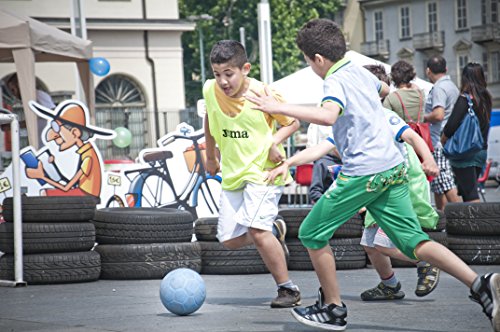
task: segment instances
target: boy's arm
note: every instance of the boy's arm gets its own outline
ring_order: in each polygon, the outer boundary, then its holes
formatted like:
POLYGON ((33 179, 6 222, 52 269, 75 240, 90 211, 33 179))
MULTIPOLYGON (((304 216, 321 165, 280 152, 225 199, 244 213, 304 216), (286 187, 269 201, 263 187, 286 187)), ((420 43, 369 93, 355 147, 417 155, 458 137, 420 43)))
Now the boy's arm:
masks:
POLYGON ((281 126, 273 135, 273 143, 269 151, 268 159, 274 163, 278 163, 282 161, 286 156, 282 154, 278 148, 278 145, 285 141, 289 137, 296 131, 299 129, 300 125, 299 121, 297 119, 293 119, 291 123, 285 126, 281 126))
POLYGON ((216 156, 216 143, 214 138, 211 134, 209 125, 208 114, 205 114, 204 121, 205 145, 206 143, 206 168, 207 172, 213 176, 220 170, 220 166, 216 156))
POLYGON ((311 107, 288 104, 280 103, 272 96, 268 87, 265 87, 265 94, 261 94, 257 91, 251 90, 251 93, 245 94, 245 98, 256 105, 251 108, 271 114, 281 114, 299 119, 311 123, 329 126, 333 125, 336 121, 340 113, 340 108, 336 103, 330 102, 326 102, 320 107, 311 107))
POLYGON ((385 82, 381 81, 380 80, 381 85, 380 92, 379 90, 379 95, 381 98, 385 98, 390 92, 390 88, 385 82))
POLYGON ((434 158, 425 142, 415 131, 409 128, 402 133, 401 137, 404 141, 412 146, 417 154, 422 160, 422 167, 425 174, 434 177, 439 175, 439 169, 436 163, 434 158))
POLYGON ((332 149, 332 143, 326 140, 317 145, 309 148, 307 148, 294 155, 290 158, 285 160, 278 166, 274 169, 270 170, 265 179, 268 183, 274 183, 275 178, 280 175, 285 178, 290 167, 304 164, 312 162, 316 160, 329 153, 332 149))

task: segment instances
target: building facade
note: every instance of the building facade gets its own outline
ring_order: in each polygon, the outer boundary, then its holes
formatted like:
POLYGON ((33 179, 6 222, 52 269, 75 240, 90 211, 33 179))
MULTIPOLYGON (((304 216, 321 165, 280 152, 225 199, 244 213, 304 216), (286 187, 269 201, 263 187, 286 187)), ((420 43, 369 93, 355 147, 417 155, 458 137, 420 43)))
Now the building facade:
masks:
MULTIPOLYGON (((105 57, 109 62, 112 70, 104 77, 94 76, 96 103, 96 125, 106 128, 126 127, 132 132, 133 140, 128 148, 118 148, 110 141, 98 142, 106 159, 126 156, 135 158, 140 150, 157 145, 155 141, 185 119, 185 98, 183 68, 183 52, 181 42, 182 33, 193 31, 195 27, 194 23, 179 19, 178 0, 82 0, 82 11, 86 19, 86 37, 93 42, 94 57, 105 57)), ((14 1, 0 0, 0 8, 15 14, 28 16, 71 33, 72 0, 32 0, 14 1)), ((67 63, 36 63, 35 71, 39 85, 49 92, 56 103, 61 100, 78 97, 76 81, 76 65, 67 63)), ((0 63, 0 78, 6 78, 14 72, 14 65, 9 63, 0 63)))
POLYGON ((361 53, 388 63, 392 64, 401 59, 406 60, 415 65, 418 77, 425 77, 426 63, 429 57, 438 54, 443 56, 447 61, 448 72, 456 84, 460 86, 460 79, 461 69, 469 62, 478 62, 484 66, 490 91, 493 95, 495 108, 500 108, 500 33, 499 0, 359 0, 361 11, 364 18, 364 41, 361 45, 361 53))

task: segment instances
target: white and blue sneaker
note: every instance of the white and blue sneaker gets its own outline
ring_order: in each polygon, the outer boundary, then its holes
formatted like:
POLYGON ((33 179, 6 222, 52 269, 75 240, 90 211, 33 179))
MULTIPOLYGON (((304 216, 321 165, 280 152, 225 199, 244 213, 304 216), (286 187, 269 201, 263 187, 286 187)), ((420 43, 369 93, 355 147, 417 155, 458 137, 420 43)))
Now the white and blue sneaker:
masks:
POLYGON ((491 321, 494 332, 500 332, 500 273, 489 273, 475 279, 471 287, 471 292, 470 299, 478 303, 483 307, 483 311, 491 321))
POLYGON ((318 292, 318 301, 313 305, 303 308, 296 308, 292 309, 292 316, 302 324, 326 330, 337 331, 342 331, 346 329, 347 325, 346 319, 347 315, 347 307, 343 302, 341 307, 334 304, 325 305, 321 287, 318 292))

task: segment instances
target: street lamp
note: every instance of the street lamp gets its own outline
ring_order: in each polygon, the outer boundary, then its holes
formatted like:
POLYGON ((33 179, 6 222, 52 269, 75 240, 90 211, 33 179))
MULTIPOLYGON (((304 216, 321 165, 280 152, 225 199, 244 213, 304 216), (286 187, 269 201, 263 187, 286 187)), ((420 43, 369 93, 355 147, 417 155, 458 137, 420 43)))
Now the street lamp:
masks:
MULTIPOLYGON (((206 78, 205 70, 204 51, 203 34, 203 30, 201 26, 200 26, 198 30, 199 32, 199 36, 200 58, 201 75, 202 87, 205 82, 206 78)), ((213 19, 212 15, 206 14, 203 14, 199 15, 192 15, 187 17, 188 20, 196 22, 201 21, 209 21, 213 19)))

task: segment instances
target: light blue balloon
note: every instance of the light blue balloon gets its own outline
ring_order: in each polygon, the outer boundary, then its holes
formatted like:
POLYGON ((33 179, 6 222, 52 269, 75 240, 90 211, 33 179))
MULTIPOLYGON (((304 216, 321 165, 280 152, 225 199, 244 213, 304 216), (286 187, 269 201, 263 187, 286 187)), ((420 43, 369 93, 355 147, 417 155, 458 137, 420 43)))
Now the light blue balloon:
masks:
POLYGON ((116 129, 115 127, 116 136, 113 140, 114 145, 120 148, 124 148, 130 145, 132 141, 132 134, 129 129, 128 129, 124 127, 117 127, 116 129))
POLYGON ((110 65, 107 59, 101 57, 90 58, 89 63, 90 69, 93 74, 100 76, 104 76, 108 74, 110 70, 110 65))

